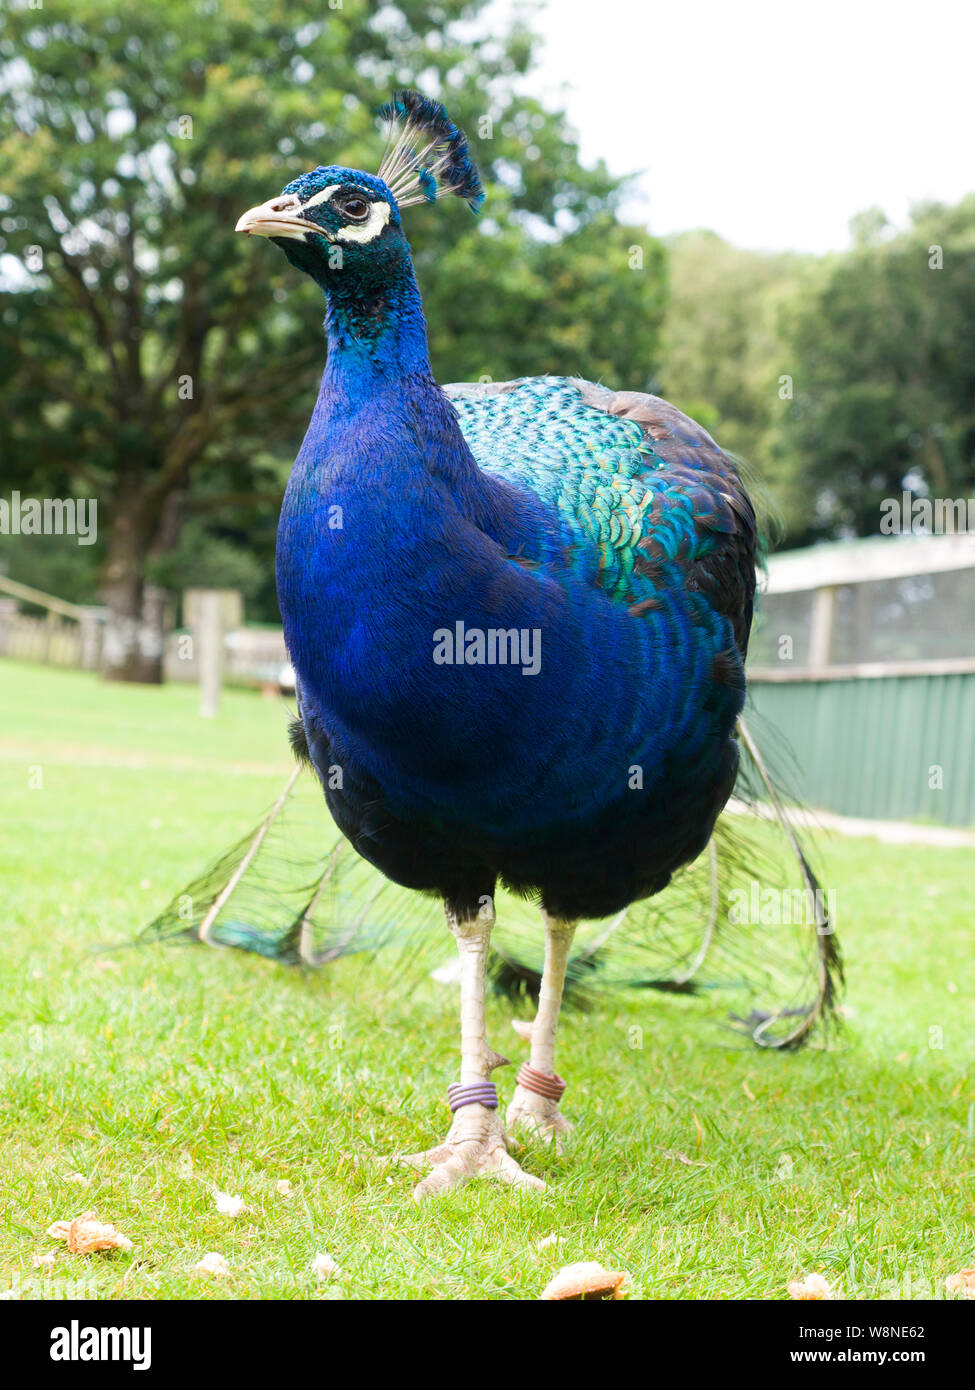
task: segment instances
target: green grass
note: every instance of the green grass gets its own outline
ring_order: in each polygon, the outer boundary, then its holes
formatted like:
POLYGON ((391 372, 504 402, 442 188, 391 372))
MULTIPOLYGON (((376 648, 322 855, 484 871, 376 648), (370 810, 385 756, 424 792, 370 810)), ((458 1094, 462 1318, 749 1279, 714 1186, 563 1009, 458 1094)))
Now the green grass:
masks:
MULTIPOLYGON (((783 1056, 728 1046, 713 1003, 645 995, 565 1018, 558 1065, 570 1083, 564 1106, 577 1128, 565 1155, 531 1144, 519 1157, 551 1185, 541 1197, 482 1182, 418 1209, 412 1202, 409 1170, 375 1164, 374 1155, 429 1145, 445 1130, 444 1084, 455 1075, 459 1031, 453 991, 429 981, 401 996, 373 993, 362 965, 304 974, 232 952, 158 946, 98 956, 90 946, 130 938, 207 859, 240 835, 279 787, 288 767, 283 705, 229 692, 216 723, 199 720, 193 688, 111 688, 89 677, 0 662, 0 859, 3 895, 0 1012, 0 1287, 26 1283, 36 1297, 83 1277, 93 1297, 535 1298, 561 1263, 590 1258, 630 1272, 634 1297, 782 1297, 787 1279, 815 1268, 851 1297, 939 1296, 946 1275, 975 1262, 971 852, 889 847, 831 837, 821 850, 839 897, 848 979, 846 1030, 831 1046, 783 1056), (89 1208, 131 1236, 134 1251, 84 1260, 59 1247, 50 1287, 37 1274, 30 1257, 53 1247, 46 1226, 89 1208), (190 1271, 212 1249, 230 1261, 231 1278, 208 1285, 190 1271), (213 1186, 244 1196, 248 1212, 232 1222, 215 1211, 213 1186), (316 1250, 331 1252, 343 1275, 319 1286, 309 1271, 316 1250), (632 1024, 643 1026, 643 1048, 630 1047, 632 1024), (537 1250, 540 1239, 557 1232, 565 1243, 537 1250), (290 1179, 292 1196, 278 1195, 278 1179, 290 1179)), ((509 1006, 491 1001, 491 1036, 520 1061, 524 1048, 508 1030, 509 1006)))

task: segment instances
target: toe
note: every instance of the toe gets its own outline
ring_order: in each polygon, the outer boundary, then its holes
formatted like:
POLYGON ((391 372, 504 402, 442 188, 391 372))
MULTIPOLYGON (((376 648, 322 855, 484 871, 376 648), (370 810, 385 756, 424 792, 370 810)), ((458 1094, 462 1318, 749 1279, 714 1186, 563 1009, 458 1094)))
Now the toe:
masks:
POLYGON ((513 1157, 505 1151, 500 1163, 497 1175, 507 1184, 523 1189, 543 1192, 547 1190, 547 1186, 542 1180, 531 1174, 525 1172, 513 1157))
POLYGON ((449 1191, 462 1184, 468 1175, 466 1166, 459 1155, 452 1155, 443 1162, 437 1163, 429 1174, 416 1185, 413 1192, 413 1201, 420 1202, 429 1197, 449 1191))
POLYGON ((497 1177, 506 1184, 523 1190, 546 1191, 546 1185, 542 1180, 524 1171, 518 1163, 508 1152, 501 1139, 496 1143, 474 1148, 443 1148, 418 1157, 436 1161, 431 1172, 416 1185, 412 1196, 418 1203, 429 1197, 447 1192, 461 1185, 473 1176, 497 1177))

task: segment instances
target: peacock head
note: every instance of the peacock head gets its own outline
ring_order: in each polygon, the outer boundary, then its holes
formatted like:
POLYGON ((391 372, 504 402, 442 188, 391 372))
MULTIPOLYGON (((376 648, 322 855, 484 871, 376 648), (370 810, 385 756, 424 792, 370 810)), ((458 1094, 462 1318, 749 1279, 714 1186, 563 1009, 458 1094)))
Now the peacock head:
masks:
POLYGON ((367 293, 385 283, 396 264, 409 255, 401 222, 400 209, 453 194, 465 200, 474 212, 479 211, 485 196, 463 132, 451 121, 443 106, 414 91, 400 91, 379 113, 390 129, 378 175, 337 165, 319 167, 290 182, 279 195, 241 215, 235 230, 268 237, 281 247, 290 262, 313 277, 327 292, 342 283, 367 293))

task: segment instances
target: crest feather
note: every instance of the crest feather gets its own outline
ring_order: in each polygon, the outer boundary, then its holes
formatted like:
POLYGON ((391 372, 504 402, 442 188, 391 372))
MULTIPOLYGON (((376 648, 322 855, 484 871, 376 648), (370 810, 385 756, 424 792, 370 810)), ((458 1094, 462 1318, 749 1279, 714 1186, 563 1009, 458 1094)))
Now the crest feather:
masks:
POLYGON ((443 105, 413 90, 399 90, 380 112, 380 117, 391 126, 386 148, 378 173, 389 187, 401 208, 453 194, 464 199, 475 213, 479 212, 485 197, 477 169, 471 158, 465 135, 450 119, 443 105))

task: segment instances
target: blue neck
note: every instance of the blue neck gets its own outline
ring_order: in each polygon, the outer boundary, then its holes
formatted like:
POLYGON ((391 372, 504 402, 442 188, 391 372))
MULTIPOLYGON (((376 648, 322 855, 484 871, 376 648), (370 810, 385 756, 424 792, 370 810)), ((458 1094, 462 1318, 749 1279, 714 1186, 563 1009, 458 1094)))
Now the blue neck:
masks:
MULTIPOLYGON (((328 354, 318 399, 290 481, 283 519, 294 520, 300 513, 313 530, 325 497, 337 505, 351 504, 360 516, 374 506, 377 538, 401 508, 417 507, 410 519, 410 534, 417 543, 437 532, 447 513, 464 519, 516 554, 532 550, 529 534, 556 552, 565 544, 558 519, 532 492, 504 483, 478 466, 462 433, 454 408, 434 380, 429 358, 425 317, 405 237, 392 242, 377 263, 315 277, 326 293, 328 354)), ((303 544, 294 533, 283 539, 283 548, 303 544)))
POLYGON ((433 378, 429 357, 426 323, 407 242, 394 242, 374 275, 372 267, 333 273, 323 285, 328 300, 325 320, 328 353, 319 396, 296 467, 297 479, 328 476, 337 484, 341 476, 363 488, 371 484, 415 491, 416 487, 446 486, 461 510, 480 512, 475 499, 491 489, 468 449, 454 412, 433 378))
MULTIPOLYGON (((479 469, 466 444, 454 411, 432 377, 421 301, 407 254, 396 273, 369 295, 353 277, 326 285, 328 356, 315 409, 288 484, 277 532, 277 582, 287 644, 307 697, 334 713, 360 696, 356 682, 373 669, 367 653, 378 649, 384 610, 382 600, 392 584, 403 607, 416 575, 421 592, 442 559, 440 537, 469 517, 476 521, 491 511, 494 485, 479 469)), ((423 632, 439 625, 422 611, 436 595, 431 593, 417 600, 423 632)))
POLYGON ((328 287, 325 325, 328 342, 328 357, 322 386, 329 385, 339 394, 364 399, 384 384, 407 377, 431 378, 426 325, 419 291, 407 260, 393 279, 374 289, 351 282, 342 282, 340 276, 328 287))

